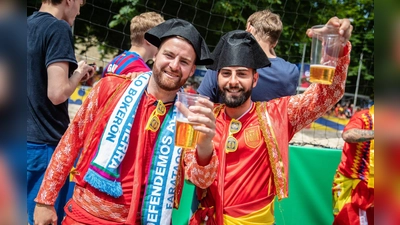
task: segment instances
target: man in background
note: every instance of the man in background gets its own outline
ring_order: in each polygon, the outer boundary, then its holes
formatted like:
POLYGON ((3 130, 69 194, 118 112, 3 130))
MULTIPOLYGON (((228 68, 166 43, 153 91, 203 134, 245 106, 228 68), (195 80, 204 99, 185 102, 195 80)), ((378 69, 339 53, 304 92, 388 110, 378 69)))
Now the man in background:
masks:
MULTIPOLYGON (((75 56, 71 27, 79 14, 80 8, 85 2, 81 0, 42 0, 42 4, 39 10, 27 18, 27 200, 28 222, 33 225, 33 213, 35 205, 34 199, 37 194, 47 167, 55 148, 69 125, 68 104, 68 99, 81 82, 90 78, 94 73, 94 68, 83 61, 77 63, 75 56)), ((59 217, 63 216, 63 207, 68 190, 68 182, 66 182, 56 202, 55 207, 59 217)))
POLYGON ((343 130, 342 137, 345 142, 342 153, 341 161, 334 177, 332 190, 333 198, 333 205, 334 225, 370 224, 374 224, 374 134, 374 104, 370 109, 366 109, 355 113, 343 130))
POLYGON ((136 16, 132 18, 130 26, 130 30, 131 48, 128 50, 117 56, 107 65, 103 71, 102 78, 108 74, 123 75, 133 72, 146 72, 152 70, 147 66, 146 62, 153 59, 158 49, 144 38, 145 33, 150 29, 165 21, 160 14, 153 12, 146 12, 136 16))

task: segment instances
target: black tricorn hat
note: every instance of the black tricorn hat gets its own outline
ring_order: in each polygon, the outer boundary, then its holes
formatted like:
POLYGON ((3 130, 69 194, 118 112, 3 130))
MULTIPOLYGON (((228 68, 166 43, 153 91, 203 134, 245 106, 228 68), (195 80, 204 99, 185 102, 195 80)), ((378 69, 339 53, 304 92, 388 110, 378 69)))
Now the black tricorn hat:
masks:
POLYGON ((146 32, 145 35, 145 39, 150 42, 153 46, 159 47, 163 39, 168 37, 175 36, 180 36, 186 39, 190 42, 194 49, 196 54, 196 58, 195 65, 208 65, 213 63, 213 60, 211 58, 211 54, 204 40, 200 34, 194 26, 190 23, 184 20, 175 18, 173 19, 169 19, 146 32))
POLYGON ((265 67, 270 66, 271 63, 265 53, 256 40, 252 34, 246 31, 242 30, 235 30, 227 33, 223 36, 221 38, 214 50, 211 56, 215 63, 207 66, 207 68, 213 70, 217 71, 224 67, 233 66, 241 66, 256 69, 265 67))

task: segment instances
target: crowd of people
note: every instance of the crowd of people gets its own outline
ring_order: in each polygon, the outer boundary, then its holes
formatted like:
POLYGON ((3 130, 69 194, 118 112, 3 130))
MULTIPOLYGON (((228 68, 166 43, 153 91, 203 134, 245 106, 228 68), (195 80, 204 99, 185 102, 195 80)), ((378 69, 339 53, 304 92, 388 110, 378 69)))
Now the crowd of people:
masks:
MULTIPOLYGON (((299 131, 331 109, 343 96, 350 58, 352 26, 349 19, 333 17, 325 23, 338 28, 341 49, 334 81, 331 85, 311 84, 304 93, 295 95, 299 74, 296 66, 278 57, 274 51, 283 27, 278 15, 268 10, 256 12, 248 18, 245 29, 231 31, 222 36, 212 54, 198 30, 190 22, 180 19, 165 19, 156 12, 148 12, 137 15, 131 20, 131 48, 114 58, 105 68, 101 79, 94 86, 71 122, 68 118, 67 100, 79 83, 93 77, 95 68, 83 61, 77 63, 74 54, 71 27, 85 0, 42 0, 41 9, 28 18, 28 76, 28 136, 27 149, 28 197, 27 206, 30 225, 64 224, 120 225, 125 224, 171 224, 172 209, 179 206, 185 178, 195 185, 199 206, 190 219, 189 224, 275 224, 273 207, 275 198, 281 199, 289 197, 288 152, 290 139, 299 131), (177 110, 184 112, 195 130, 199 132, 197 145, 192 149, 182 149, 174 145, 177 110), (187 108, 175 100, 180 91, 197 92, 209 98, 201 98, 196 106, 187 108), (190 80, 199 64, 208 68, 204 81, 196 91, 196 84, 190 80), (66 194, 70 172, 74 175, 75 184, 72 196, 66 194), (151 69, 145 62, 151 59, 153 64, 151 69)), ((333 188, 334 194, 341 202, 348 203, 345 198, 356 199, 368 191, 368 200, 361 205, 340 206, 333 209, 336 224, 351 224, 355 221, 370 220, 373 207, 373 110, 354 123, 368 125, 367 134, 355 137, 361 131, 349 129, 342 136, 347 141, 368 144, 368 155, 360 173, 348 175, 346 168, 354 168, 356 157, 351 150, 346 150, 334 181, 337 185, 343 177, 357 185, 358 195, 345 196, 336 184, 333 188), (354 206, 364 210, 368 215, 355 213, 354 206)), ((305 34, 311 38, 314 32, 309 28, 305 34)))
POLYGON ((338 103, 328 111, 326 113, 327 116, 333 116, 342 119, 350 119, 356 113, 363 110, 370 108, 370 106, 365 107, 361 107, 359 106, 355 107, 354 104, 350 103, 351 102, 341 103, 343 101, 341 101, 338 103))

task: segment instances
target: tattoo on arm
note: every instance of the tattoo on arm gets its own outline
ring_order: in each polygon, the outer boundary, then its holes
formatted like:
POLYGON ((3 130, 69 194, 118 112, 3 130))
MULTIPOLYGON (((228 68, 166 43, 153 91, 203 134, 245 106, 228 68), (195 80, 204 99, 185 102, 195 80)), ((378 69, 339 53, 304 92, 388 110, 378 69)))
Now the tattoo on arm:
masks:
POLYGON ((374 130, 355 129, 350 129, 342 134, 342 138, 345 139, 343 140, 349 143, 353 143, 369 141, 373 139, 374 139, 374 130))

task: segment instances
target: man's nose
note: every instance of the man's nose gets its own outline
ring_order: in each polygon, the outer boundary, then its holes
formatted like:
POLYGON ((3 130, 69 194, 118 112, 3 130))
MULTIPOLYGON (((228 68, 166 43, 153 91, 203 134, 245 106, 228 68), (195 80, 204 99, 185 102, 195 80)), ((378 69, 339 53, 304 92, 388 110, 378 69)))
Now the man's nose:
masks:
POLYGON ((230 85, 231 84, 235 84, 234 85, 238 84, 238 80, 236 74, 232 74, 229 80, 230 85))
POLYGON ((178 70, 179 61, 176 57, 175 59, 171 61, 169 65, 171 68, 171 69, 175 71, 176 70, 178 70))

